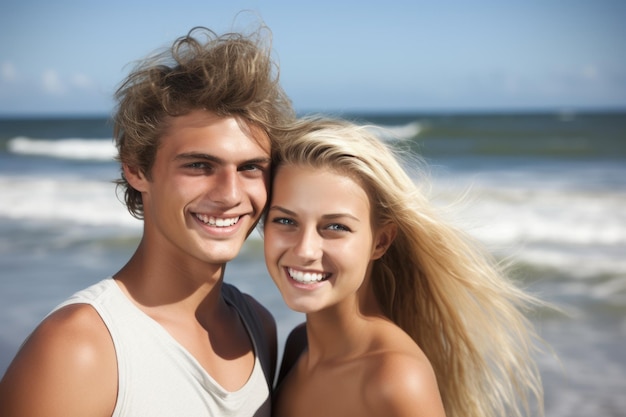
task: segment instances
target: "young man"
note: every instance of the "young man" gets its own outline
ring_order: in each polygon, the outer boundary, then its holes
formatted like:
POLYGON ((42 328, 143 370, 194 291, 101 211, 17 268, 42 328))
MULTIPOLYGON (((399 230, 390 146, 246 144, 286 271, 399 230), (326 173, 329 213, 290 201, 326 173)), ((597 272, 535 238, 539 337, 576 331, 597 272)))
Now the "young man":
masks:
POLYGON ((219 36, 207 29, 197 28, 175 42, 169 51, 145 61, 130 74, 118 91, 114 133, 123 173, 117 184, 125 191, 125 202, 131 214, 144 220, 144 232, 139 246, 127 264, 113 276, 78 293, 56 308, 28 338, 0 383, 0 416, 29 416, 270 416, 270 395, 276 360, 276 331, 273 317, 255 300, 223 282, 225 264, 236 256, 264 210, 268 195, 271 140, 274 131, 293 119, 292 105, 278 83, 278 74, 260 30, 250 37, 235 33, 219 36))

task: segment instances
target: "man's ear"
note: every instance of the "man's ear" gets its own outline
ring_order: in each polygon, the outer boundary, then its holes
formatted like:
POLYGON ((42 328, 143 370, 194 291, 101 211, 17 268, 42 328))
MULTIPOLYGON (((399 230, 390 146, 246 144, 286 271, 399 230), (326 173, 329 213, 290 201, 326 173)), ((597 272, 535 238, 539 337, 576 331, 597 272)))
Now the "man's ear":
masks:
POLYGON ((372 255, 372 260, 378 259, 384 255, 389 247, 393 242, 397 234, 397 225, 393 223, 389 223, 382 226, 377 230, 374 243, 375 243, 372 255))
POLYGON ((136 167, 126 164, 122 164, 123 174, 124 172, 124 177, 131 187, 140 192, 145 192, 148 181, 145 174, 141 170, 136 167))

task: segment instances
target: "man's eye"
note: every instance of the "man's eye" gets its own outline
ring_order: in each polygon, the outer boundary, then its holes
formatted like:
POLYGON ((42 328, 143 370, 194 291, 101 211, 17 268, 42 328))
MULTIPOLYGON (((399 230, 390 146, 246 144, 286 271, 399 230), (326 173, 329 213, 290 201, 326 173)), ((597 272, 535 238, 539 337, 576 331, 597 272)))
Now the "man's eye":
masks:
POLYGON ((249 165, 245 165, 240 168, 241 171, 250 171, 262 169, 257 165, 251 164, 249 165))
POLYGON ((206 170, 211 168, 211 166, 205 162, 194 162, 187 164, 186 167, 194 169, 206 170))
POLYGON ((268 167, 267 165, 254 163, 250 164, 243 165, 238 169, 241 171, 246 171, 253 172, 257 171, 259 172, 263 172, 267 171, 268 167))

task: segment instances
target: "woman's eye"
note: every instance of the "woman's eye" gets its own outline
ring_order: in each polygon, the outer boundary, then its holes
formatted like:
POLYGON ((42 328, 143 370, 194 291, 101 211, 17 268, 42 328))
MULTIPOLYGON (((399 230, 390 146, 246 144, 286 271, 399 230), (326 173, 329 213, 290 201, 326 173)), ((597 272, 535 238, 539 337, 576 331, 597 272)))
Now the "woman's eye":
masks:
POLYGON ((341 224, 332 224, 326 227, 330 230, 333 231, 339 231, 339 232, 343 231, 347 232, 351 231, 349 228, 341 224))
POLYGON ((283 225, 293 225, 294 223, 291 219, 285 218, 274 218, 272 221, 272 223, 283 225))

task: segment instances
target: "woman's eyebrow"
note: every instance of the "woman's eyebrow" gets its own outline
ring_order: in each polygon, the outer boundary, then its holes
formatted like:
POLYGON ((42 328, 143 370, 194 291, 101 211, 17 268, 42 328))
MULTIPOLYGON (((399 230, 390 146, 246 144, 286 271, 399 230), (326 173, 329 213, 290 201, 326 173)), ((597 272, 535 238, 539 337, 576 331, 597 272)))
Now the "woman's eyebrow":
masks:
MULTIPOLYGON (((350 218, 358 222, 362 221, 357 217, 349 213, 330 213, 328 214, 322 215, 322 218, 326 220, 333 220, 341 218, 350 218)), ((268 210, 274 210, 279 211, 287 215, 292 216, 297 216, 297 213, 278 205, 272 205, 268 210)))

